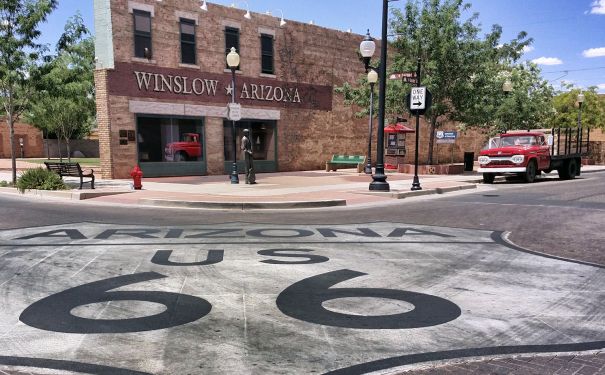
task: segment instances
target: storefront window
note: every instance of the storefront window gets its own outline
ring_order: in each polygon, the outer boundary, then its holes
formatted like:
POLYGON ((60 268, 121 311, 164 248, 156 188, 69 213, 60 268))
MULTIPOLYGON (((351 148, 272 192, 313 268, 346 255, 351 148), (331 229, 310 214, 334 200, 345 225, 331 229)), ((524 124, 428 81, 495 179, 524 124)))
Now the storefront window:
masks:
MULTIPOLYGON (((237 159, 242 161, 241 143, 241 139, 243 135, 243 129, 248 128, 252 131, 250 137, 252 142, 253 156, 255 160, 270 161, 275 161, 275 121, 240 121, 236 123, 236 139, 237 159)), ((225 161, 233 161, 232 128, 232 121, 224 121, 224 149, 225 161)))
POLYGON ((140 162, 190 162, 203 161, 203 138, 202 120, 198 119, 168 118, 154 117, 138 117, 138 149, 140 162))

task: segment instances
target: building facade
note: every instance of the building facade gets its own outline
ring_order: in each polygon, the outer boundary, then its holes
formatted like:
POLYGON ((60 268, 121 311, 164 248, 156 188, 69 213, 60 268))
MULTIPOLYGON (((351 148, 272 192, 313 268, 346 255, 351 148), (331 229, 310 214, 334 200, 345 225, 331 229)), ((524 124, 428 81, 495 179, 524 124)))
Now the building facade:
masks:
MULTIPOLYGON (((14 124, 14 133, 15 157, 20 158, 31 158, 44 156, 44 146, 42 132, 34 127, 22 122, 18 122, 14 124)), ((5 117, 0 117, 0 158, 11 158, 10 134, 9 127, 5 117)))
POLYGON ((367 120, 354 118, 354 109, 343 104, 342 97, 334 94, 334 88, 346 82, 355 82, 364 69, 356 51, 363 36, 291 21, 280 23, 280 18, 270 15, 253 13, 248 17, 245 10, 208 4, 205 11, 198 0, 95 0, 96 58, 95 83, 102 176, 106 178, 126 178, 138 163, 146 176, 229 174, 233 159, 232 122, 227 119, 227 106, 234 91, 236 102, 242 105, 241 120, 235 123, 237 159, 243 169, 239 142, 244 128, 250 128, 256 169, 261 172, 318 169, 334 154, 367 154, 367 120), (235 89, 231 83, 232 75, 226 64, 226 54, 234 46, 241 58, 235 77, 235 89))

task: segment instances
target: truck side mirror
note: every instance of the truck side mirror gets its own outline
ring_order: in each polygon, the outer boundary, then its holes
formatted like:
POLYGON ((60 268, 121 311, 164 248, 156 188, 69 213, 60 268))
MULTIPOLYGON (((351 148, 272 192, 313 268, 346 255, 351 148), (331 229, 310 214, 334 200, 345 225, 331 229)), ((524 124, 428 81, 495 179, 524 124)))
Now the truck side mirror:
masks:
POLYGON ((547 142, 548 146, 552 146, 554 142, 554 138, 553 135, 548 135, 547 142))

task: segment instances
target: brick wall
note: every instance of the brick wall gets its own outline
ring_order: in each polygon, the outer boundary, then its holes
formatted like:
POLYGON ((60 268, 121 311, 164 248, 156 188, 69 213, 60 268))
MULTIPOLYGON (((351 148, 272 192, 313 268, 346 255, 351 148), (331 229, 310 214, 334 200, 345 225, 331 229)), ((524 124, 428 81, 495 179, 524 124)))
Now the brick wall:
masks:
MULTIPOLYGON (((30 125, 20 122, 14 123, 14 141, 17 159, 21 157, 19 141, 22 137, 24 145, 23 149, 25 158, 29 158, 44 157, 45 154, 44 149, 42 133, 41 131, 30 125)), ((10 133, 8 125, 5 118, 0 117, 0 158, 11 158, 10 139, 10 133)))

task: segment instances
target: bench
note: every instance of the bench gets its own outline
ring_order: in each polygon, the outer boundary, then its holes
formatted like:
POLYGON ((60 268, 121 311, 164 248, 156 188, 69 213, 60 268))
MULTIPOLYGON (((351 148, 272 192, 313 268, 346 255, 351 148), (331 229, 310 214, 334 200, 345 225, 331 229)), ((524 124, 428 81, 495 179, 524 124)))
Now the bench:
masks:
POLYGON ((78 163, 71 163, 49 162, 44 162, 48 170, 52 171, 58 174, 62 178, 65 176, 76 177, 80 177, 80 185, 79 189, 81 189, 84 182, 91 184, 91 189, 94 189, 94 183, 95 179, 94 172, 91 168, 90 173, 84 174, 81 167, 78 163), (88 177, 92 179, 89 181, 83 181, 84 177, 88 177))
POLYGON ((360 173, 364 170, 364 168, 366 161, 366 155, 341 155, 333 154, 331 160, 326 162, 326 172, 332 171, 336 171, 339 167, 343 168, 345 166, 357 166, 357 172, 360 173))

